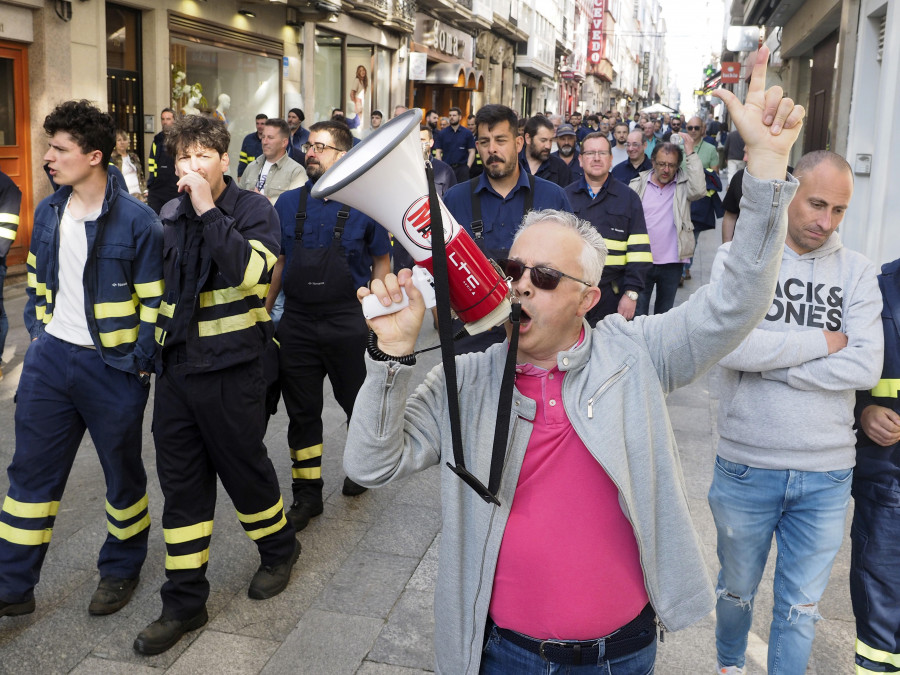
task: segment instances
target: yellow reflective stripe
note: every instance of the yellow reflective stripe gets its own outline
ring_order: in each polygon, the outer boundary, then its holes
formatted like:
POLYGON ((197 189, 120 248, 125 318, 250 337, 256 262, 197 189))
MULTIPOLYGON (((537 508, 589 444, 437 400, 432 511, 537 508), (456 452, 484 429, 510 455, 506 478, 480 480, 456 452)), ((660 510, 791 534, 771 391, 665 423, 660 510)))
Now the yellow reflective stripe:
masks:
POLYGON ((627 242, 619 240, 603 238, 608 250, 625 251, 627 247, 627 242))
POLYGON ((270 519, 276 515, 279 511, 283 512, 283 499, 280 497, 277 503, 273 506, 263 511, 252 514, 244 514, 236 510, 239 521, 243 523, 252 523, 270 519))
POLYGON ((650 245, 649 234, 633 234, 628 237, 627 242, 629 246, 642 245, 650 245))
POLYGON ((149 307, 141 303, 140 308, 140 319, 142 322, 153 323, 157 321, 159 309, 157 308, 149 307))
POLYGON ((606 266, 621 265, 626 265, 626 255, 608 255, 606 261, 606 266))
POLYGON ((40 502, 30 503, 18 501, 8 496, 6 496, 1 510, 15 517, 26 518, 42 518, 50 516, 57 516, 60 501, 40 502))
POLYGON ((36 267, 36 257, 33 252, 29 251, 26 261, 28 265, 32 267, 36 267))
POLYGON ((629 251, 626 256, 627 262, 646 262, 653 263, 652 253, 648 251, 649 252, 633 252, 629 251))
POLYGON ((122 329, 115 331, 103 333, 99 333, 100 341, 102 346, 110 348, 129 342, 136 342, 138 335, 138 326, 133 328, 122 329))
POLYGON ((240 153, 240 161, 246 163, 247 161, 248 156, 246 152, 242 151, 240 153))
POLYGON ((127 527, 123 528, 118 527, 107 521, 108 532, 120 540, 124 540, 132 537, 149 527, 151 522, 149 514, 147 514, 142 519, 127 527))
POLYGON ((206 308, 222 304, 226 304, 241 300, 250 295, 255 295, 262 299, 266 297, 268 290, 268 284, 258 284, 250 290, 242 290, 232 287, 204 292, 200 293, 199 302, 201 308, 206 308))
POLYGON ((274 265, 277 260, 277 256, 276 256, 258 240, 248 240, 252 248, 260 252, 265 256, 266 262, 267 270, 271 271, 274 265))
POLYGON ((306 479, 308 480, 321 478, 321 467, 296 468, 292 468, 292 477, 296 479, 306 479))
POLYGON ((5 523, 0 522, 0 538, 14 544, 30 546, 38 546, 49 542, 52 534, 52 529, 48 528, 39 530, 29 530, 14 527, 5 523))
POLYGON ((159 310, 159 314, 171 318, 173 317, 175 308, 175 304, 170 304, 166 301, 162 301, 159 310))
POLYGON ((263 270, 267 269, 266 262, 267 255, 263 254, 259 255, 252 253, 246 267, 244 277, 240 285, 241 288, 248 289, 256 286, 262 277, 263 270))
POLYGON ((0 225, 0 238, 5 238, 13 241, 16 237, 16 231, 10 228, 5 227, 0 225))
POLYGON ((94 304, 93 308, 95 319, 119 318, 134 315, 136 312, 136 297, 129 301, 110 302, 94 304))
POLYGON ((856 675, 886 675, 884 671, 878 672, 880 671, 874 671, 870 670, 856 664, 856 669, 855 671, 856 675))
POLYGON ((35 305, 35 311, 36 319, 44 321, 45 323, 44 318, 46 310, 46 305, 35 305))
POLYGON ((33 288, 34 288, 37 295, 46 296, 47 292, 46 284, 42 282, 38 282, 35 273, 28 273, 28 285, 33 288))
POLYGON ((196 569, 207 563, 209 559, 209 550, 208 548, 198 553, 174 556, 168 555, 166 557, 165 568, 170 570, 189 569, 196 569))
POLYGON ((0 212, 0 223, 7 223, 11 224, 18 225, 20 221, 19 215, 14 213, 0 212))
POLYGON ((43 311, 41 311, 42 317, 40 317, 43 323, 48 325, 52 318, 52 313, 43 312, 44 308, 39 308, 43 311))
POLYGON ((253 326, 257 323, 271 320, 264 307, 254 308, 243 314, 218 319, 198 322, 199 337, 208 337, 227 333, 248 328, 253 326))
POLYGON ((214 521, 210 520, 187 526, 167 529, 163 529, 164 539, 167 544, 178 544, 203 538, 211 535, 214 521))
POLYGON ((108 514, 117 520, 121 521, 125 521, 135 517, 148 508, 148 496, 145 494, 141 499, 134 504, 123 509, 118 509, 113 506, 106 500, 106 510, 108 514))
POLYGON ((282 515, 281 519, 275 524, 268 527, 254 530, 244 531, 250 539, 255 541, 274 532, 281 530, 286 524, 286 519, 284 515, 282 515))
POLYGON ((138 297, 143 298, 149 298, 161 296, 164 291, 164 284, 163 280, 153 281, 154 282, 138 283, 134 284, 135 291, 138 297))
POLYGON ((163 345, 164 341, 165 332, 161 327, 156 327, 154 334, 155 340, 158 344, 163 345))
POLYGON ((872 661, 889 665, 896 667, 900 667, 900 655, 891 653, 870 647, 857 638, 856 645, 856 653, 872 661))
POLYGON ((290 451, 292 460, 297 461, 302 461, 316 457, 320 457, 323 452, 323 444, 316 444, 318 445, 311 446, 297 450, 292 449, 290 451))
POLYGON ((886 378, 879 381, 875 388, 873 388, 871 392, 873 396, 887 398, 897 398, 900 391, 900 379, 888 379, 886 378))

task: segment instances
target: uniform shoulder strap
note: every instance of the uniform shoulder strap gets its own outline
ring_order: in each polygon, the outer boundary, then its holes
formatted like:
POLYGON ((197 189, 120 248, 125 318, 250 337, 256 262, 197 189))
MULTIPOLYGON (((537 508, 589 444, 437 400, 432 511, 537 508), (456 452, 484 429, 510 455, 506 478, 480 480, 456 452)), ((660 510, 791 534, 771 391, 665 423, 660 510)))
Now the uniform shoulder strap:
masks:
POLYGON ((304 224, 307 217, 306 205, 307 206, 308 191, 305 185, 300 188, 298 207, 295 217, 295 241, 301 241, 303 232, 304 224))

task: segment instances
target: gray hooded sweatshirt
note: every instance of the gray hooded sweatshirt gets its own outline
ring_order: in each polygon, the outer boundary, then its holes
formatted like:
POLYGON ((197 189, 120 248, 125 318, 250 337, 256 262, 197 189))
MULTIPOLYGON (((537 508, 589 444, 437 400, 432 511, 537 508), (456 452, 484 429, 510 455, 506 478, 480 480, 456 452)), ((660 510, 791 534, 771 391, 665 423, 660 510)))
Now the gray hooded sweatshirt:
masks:
MULTIPOLYGON (((873 388, 880 377, 883 357, 882 302, 874 265, 865 257, 842 246, 838 233, 832 234, 819 249, 800 255, 785 244, 775 296, 766 316, 737 349, 720 361, 722 368, 718 422, 719 441, 718 454, 725 460, 758 468, 822 472, 853 468, 855 464, 854 406, 856 390, 873 388), (823 330, 844 332, 848 337, 848 346, 830 355, 823 330)), ((731 254, 729 243, 720 248, 712 268, 711 283, 717 283, 731 254)))

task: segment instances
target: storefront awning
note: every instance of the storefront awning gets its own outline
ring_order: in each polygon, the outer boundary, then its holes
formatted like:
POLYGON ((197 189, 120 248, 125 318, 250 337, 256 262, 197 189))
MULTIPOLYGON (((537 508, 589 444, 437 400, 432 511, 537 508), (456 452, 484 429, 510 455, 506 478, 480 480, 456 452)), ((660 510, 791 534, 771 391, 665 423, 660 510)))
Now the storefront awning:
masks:
POLYGON ((483 71, 472 68, 466 68, 466 89, 478 92, 484 92, 484 76, 483 71))
POLYGON ((482 71, 456 63, 438 63, 429 67, 425 80, 426 84, 447 86, 474 91, 484 91, 484 76, 482 71))

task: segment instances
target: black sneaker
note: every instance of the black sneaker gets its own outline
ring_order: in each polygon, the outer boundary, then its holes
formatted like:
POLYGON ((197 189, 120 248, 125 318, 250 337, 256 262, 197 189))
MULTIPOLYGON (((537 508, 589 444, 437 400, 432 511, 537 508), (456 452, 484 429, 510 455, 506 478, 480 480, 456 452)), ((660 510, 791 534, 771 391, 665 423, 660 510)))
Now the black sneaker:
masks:
POLYGON ((35 601, 33 597, 27 601, 16 603, 9 603, 0 601, 0 617, 7 616, 17 616, 26 615, 34 612, 35 608, 35 601))
POLYGON ((121 609, 129 602, 138 583, 139 578, 129 579, 108 576, 101 578, 97 588, 92 597, 88 608, 89 614, 96 616, 111 614, 121 609))
POLYGON ((248 591, 248 596, 252 599, 261 600, 273 597, 281 593, 289 583, 292 569, 299 557, 301 550, 300 542, 295 540, 295 546, 291 555, 284 561, 274 566, 261 565, 251 581, 248 591))
POLYGON ((287 517, 297 533, 307 527, 311 518, 323 514, 323 505, 322 501, 312 502, 307 502, 295 501, 285 516, 287 517))
POLYGON ((342 494, 346 496, 359 496, 368 490, 368 488, 362 486, 352 481, 349 477, 345 477, 342 489, 342 494))
POLYGON ((155 655, 165 652, 177 643, 185 633, 200 628, 208 622, 208 610, 204 607, 197 615, 185 620, 169 619, 162 615, 140 632, 133 644, 133 649, 137 652, 144 655, 155 655))

